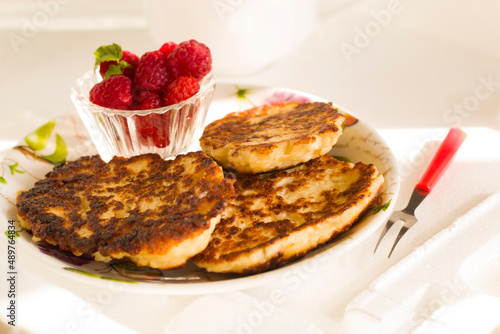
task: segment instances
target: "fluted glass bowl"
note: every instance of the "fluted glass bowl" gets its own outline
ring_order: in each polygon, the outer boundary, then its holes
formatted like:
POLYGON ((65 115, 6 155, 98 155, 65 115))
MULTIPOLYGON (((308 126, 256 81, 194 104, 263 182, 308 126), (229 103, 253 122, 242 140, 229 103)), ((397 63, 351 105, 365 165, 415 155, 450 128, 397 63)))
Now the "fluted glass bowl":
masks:
POLYGON ((71 95, 72 100, 102 159, 107 162, 114 156, 129 157, 146 153, 157 153, 166 159, 187 151, 202 134, 206 115, 215 90, 215 76, 211 73, 207 74, 200 83, 200 91, 190 98, 177 104, 160 108, 147 110, 119 110, 102 107, 90 102, 89 97, 89 90, 102 79, 99 75, 90 70, 77 80, 76 85, 72 88, 71 95))

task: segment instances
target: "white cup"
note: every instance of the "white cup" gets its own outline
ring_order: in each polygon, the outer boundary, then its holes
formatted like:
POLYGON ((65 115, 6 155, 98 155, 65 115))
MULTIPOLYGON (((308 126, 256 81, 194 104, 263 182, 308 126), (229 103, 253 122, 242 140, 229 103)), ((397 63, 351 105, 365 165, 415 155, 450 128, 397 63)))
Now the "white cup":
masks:
POLYGON ((252 73, 280 59, 305 40, 313 29, 316 23, 317 5, 317 0, 145 0, 149 31, 154 41, 160 45, 168 41, 180 42, 191 39, 195 39, 207 45, 211 50, 213 61, 213 70, 216 74, 228 76, 236 76, 252 73))

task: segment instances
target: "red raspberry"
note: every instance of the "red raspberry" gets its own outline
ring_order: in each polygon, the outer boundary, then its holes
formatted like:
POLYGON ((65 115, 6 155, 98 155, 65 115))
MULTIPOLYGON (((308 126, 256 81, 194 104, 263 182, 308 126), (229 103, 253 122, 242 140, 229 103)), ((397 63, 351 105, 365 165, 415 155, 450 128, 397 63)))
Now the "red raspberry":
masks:
POLYGON ((138 115, 134 116, 136 121, 136 126, 138 130, 140 135, 146 140, 152 140, 153 144, 157 147, 161 148, 166 147, 170 144, 169 134, 170 120, 170 113, 169 111, 164 114, 151 114, 144 116, 140 116, 138 115))
POLYGON ((197 80, 192 77, 188 76, 181 76, 172 82, 167 88, 163 97, 164 106, 176 104, 185 100, 195 95, 200 90, 200 86, 197 80))
POLYGON ((123 51, 123 55, 121 59, 121 60, 125 61, 130 65, 133 67, 128 67, 124 69, 123 70, 123 74, 127 76, 133 80, 135 79, 135 73, 139 63, 140 58, 136 55, 128 51, 123 51))
POLYGON ((92 88, 89 93, 89 98, 91 102, 100 106, 115 109, 127 110, 133 101, 131 93, 131 88, 132 82, 126 75, 113 75, 95 85, 92 88))
POLYGON ((136 71, 135 80, 135 85, 143 88, 152 92, 159 93, 169 84, 169 76, 166 59, 164 58, 163 53, 158 50, 156 51, 146 52, 140 59, 138 67, 136 71))
MULTIPOLYGON (((128 77, 132 80, 134 80, 135 72, 139 62, 139 57, 131 52, 124 50, 122 54, 121 60, 126 61, 131 67, 124 68, 122 72, 128 77)), ((99 64, 99 72, 103 78, 111 65, 117 65, 117 61, 106 61, 99 64)))
POLYGON ((131 91, 133 98, 134 103, 139 104, 141 104, 151 93, 147 90, 141 87, 135 86, 133 86, 131 91))
POLYGON ((212 59, 210 49, 205 44, 197 42, 196 40, 190 40, 181 43, 168 55, 167 59, 170 70, 174 78, 182 76, 191 76, 198 80, 200 80, 204 76, 211 71, 212 65, 212 59))
POLYGON ((136 115, 134 116, 135 122, 136 127, 139 133, 143 138, 147 139, 148 137, 152 137, 155 132, 154 121, 154 114, 150 114, 148 115, 136 115))
POLYGON ((134 107, 134 110, 141 110, 154 109, 162 107, 162 102, 161 97, 154 93, 148 93, 148 95, 144 97, 141 103, 134 107))
POLYGON ((101 62, 99 65, 99 72, 102 78, 104 78, 106 73, 111 65, 115 65, 118 63, 115 61, 104 61, 106 62, 101 62))
POLYGON ((151 92, 148 90, 141 87, 135 86, 131 90, 132 94, 134 103, 138 105, 143 103, 146 99, 151 97, 152 95, 157 97, 161 96, 159 94, 151 92))
POLYGON ((160 47, 159 51, 161 51, 164 55, 166 57, 177 47, 177 43, 173 42, 166 42, 160 47))
POLYGON ((170 143, 169 135, 170 133, 170 112, 167 112, 163 114, 158 114, 154 115, 154 122, 156 131, 153 137, 153 142, 156 147, 162 148, 167 147, 170 143))
POLYGON ((131 52, 124 50, 123 49, 123 54, 121 60, 125 61, 130 65, 135 68, 138 66, 140 59, 138 56, 131 52))

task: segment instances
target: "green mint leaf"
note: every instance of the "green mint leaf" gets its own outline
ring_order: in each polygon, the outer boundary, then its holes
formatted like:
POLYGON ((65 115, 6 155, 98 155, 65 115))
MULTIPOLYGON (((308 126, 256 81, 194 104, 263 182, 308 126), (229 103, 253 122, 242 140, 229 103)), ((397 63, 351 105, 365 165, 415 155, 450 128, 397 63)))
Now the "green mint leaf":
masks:
POLYGON ((2 176, 0 176, 0 183, 4 184, 8 184, 7 183, 6 179, 2 176))
POLYGON ((125 61, 121 60, 116 65, 114 64, 110 65, 104 76, 104 80, 105 79, 113 75, 123 74, 123 70, 126 68, 132 68, 132 65, 131 65, 125 61))
POLYGON ((112 45, 108 45, 99 47, 94 53, 95 57, 95 64, 94 71, 95 71, 101 62, 108 61, 120 61, 123 55, 123 53, 120 45, 113 43, 112 45))
POLYGON ((110 65, 104 76, 104 80, 105 79, 113 75, 115 75, 122 74, 122 70, 120 66, 118 65, 113 65, 115 64, 111 65, 110 65))
POLYGON ((120 60, 122 61, 118 61, 120 62, 118 63, 121 69, 129 68, 133 68, 133 66, 129 64, 129 63, 123 60, 120 60))

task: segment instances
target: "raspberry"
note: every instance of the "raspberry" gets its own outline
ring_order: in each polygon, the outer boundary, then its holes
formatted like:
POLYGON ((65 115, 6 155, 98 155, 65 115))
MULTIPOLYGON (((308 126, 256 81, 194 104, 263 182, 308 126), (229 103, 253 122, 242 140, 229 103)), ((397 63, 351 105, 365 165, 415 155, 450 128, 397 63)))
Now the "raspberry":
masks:
POLYGON ((114 75, 107 78, 93 86, 89 93, 89 98, 91 102, 100 106, 115 109, 127 110, 133 101, 131 93, 131 88, 132 82, 126 75, 114 75))
POLYGON ((102 78, 105 78, 105 74, 108 70, 111 65, 117 65, 117 62, 115 61, 103 61, 105 62, 101 62, 99 66, 99 72, 102 78))
POLYGON ((177 43, 173 42, 166 42, 160 47, 159 51, 161 51, 164 55, 166 57, 177 47, 177 43))
POLYGON ((135 85, 143 88, 152 92, 159 93, 169 84, 169 76, 166 59, 164 57, 162 52, 158 51, 152 51, 150 52, 146 52, 140 59, 135 77, 135 85))
POLYGON ((145 89, 141 87, 135 86, 133 86, 131 91, 133 98, 134 103, 139 104, 141 104, 145 99, 148 96, 149 92, 145 89))
POLYGON ((131 93, 132 93, 134 103, 139 104, 141 104, 147 98, 152 94, 156 94, 154 93, 152 93, 145 89, 141 87, 137 86, 133 86, 132 89, 131 93))
POLYGON ((130 65, 135 68, 138 66, 140 59, 138 56, 131 52, 124 50, 123 53, 121 60, 125 61, 130 65))
POLYGON ((163 114, 156 114, 154 118, 155 132, 153 136, 153 142, 156 147, 162 148, 167 147, 170 143, 169 135, 170 131, 170 112, 167 112, 163 114))
POLYGON ((190 40, 181 43, 168 55, 167 60, 170 70, 174 77, 175 78, 182 76, 191 76, 198 80, 200 80, 204 76, 211 71, 212 65, 212 59, 210 49, 205 44, 197 42, 196 40, 190 40))
POLYGON ((123 51, 123 55, 121 59, 122 60, 128 63, 131 67, 127 67, 123 69, 123 74, 127 76, 133 81, 135 77, 135 73, 139 63, 140 58, 136 55, 128 51, 123 51))
MULTIPOLYGON (((154 145, 161 148, 168 146, 170 142, 169 135, 170 117, 168 112, 165 114, 151 114, 143 116, 135 116, 137 132, 146 140, 152 140, 153 144, 154 145)), ((138 87, 133 88, 134 100, 139 103, 139 104, 134 107, 135 110, 141 110, 154 109, 162 107, 162 100, 160 96, 138 87)))
POLYGON ((169 135, 170 119, 170 112, 166 112, 165 114, 151 114, 143 116, 134 116, 136 121, 136 126, 138 130, 140 135, 146 140, 150 139, 156 147, 162 148, 167 147, 170 143, 169 135))
MULTIPOLYGON (((135 72, 139 62, 139 57, 131 52, 127 51, 123 51, 123 54, 120 60, 128 63, 132 67, 127 67, 122 70, 123 74, 130 78, 132 80, 134 80, 135 72)), ((106 73, 111 65, 118 65, 117 61, 105 61, 100 63, 99 68, 99 72, 102 78, 104 78, 106 73)))
POLYGON ((154 93, 148 93, 146 94, 148 95, 143 97, 142 102, 133 108, 135 110, 141 110, 154 109, 162 107, 162 102, 161 97, 154 93))
POLYGON ((185 100, 191 97, 200 91, 200 86, 197 80, 192 77, 188 76, 181 76, 172 82, 166 89, 163 99, 164 105, 171 105, 176 104, 185 100))

